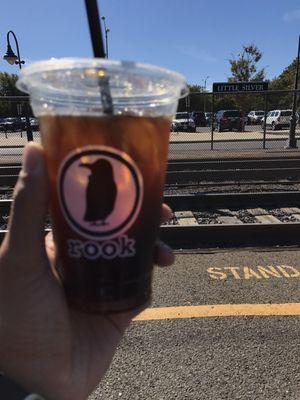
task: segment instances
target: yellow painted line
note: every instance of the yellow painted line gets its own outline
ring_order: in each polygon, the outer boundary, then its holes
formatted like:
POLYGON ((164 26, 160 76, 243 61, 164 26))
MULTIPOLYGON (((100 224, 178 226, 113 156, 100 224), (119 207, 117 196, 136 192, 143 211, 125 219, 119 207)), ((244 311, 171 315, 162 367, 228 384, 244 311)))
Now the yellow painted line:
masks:
POLYGON ((140 313, 133 321, 163 320, 170 319, 199 318, 214 317, 247 316, 300 316, 300 303, 286 303, 282 304, 225 304, 209 305, 187 306, 169 307, 149 308, 140 313))

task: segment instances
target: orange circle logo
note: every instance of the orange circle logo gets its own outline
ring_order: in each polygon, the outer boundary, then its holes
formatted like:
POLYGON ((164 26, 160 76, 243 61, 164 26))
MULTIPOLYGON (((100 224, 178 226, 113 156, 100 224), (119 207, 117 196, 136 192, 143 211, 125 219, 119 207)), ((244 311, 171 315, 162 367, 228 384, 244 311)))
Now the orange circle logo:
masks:
POLYGON ((107 146, 88 146, 77 150, 69 154, 65 159, 59 171, 58 190, 61 208, 66 219, 71 227, 78 233, 87 238, 97 240, 105 240, 114 238, 124 233, 132 226, 140 211, 143 195, 143 178, 135 162, 125 153, 107 146))

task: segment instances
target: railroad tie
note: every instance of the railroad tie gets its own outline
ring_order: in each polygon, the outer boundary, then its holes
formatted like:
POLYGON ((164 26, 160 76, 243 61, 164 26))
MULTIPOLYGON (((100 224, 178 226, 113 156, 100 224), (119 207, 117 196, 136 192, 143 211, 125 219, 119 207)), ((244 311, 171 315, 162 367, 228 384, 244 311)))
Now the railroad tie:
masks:
POLYGON ((228 216, 236 216, 237 212, 237 211, 232 210, 228 209, 217 209, 217 212, 221 214, 221 215, 228 216))
POLYGON ((296 207, 289 207, 287 208, 281 208, 281 209, 283 212, 291 215, 296 215, 294 214, 299 215, 300 213, 300 209, 296 207))
POLYGON ((257 216, 268 215, 268 211, 262 208, 254 208, 252 209, 247 209, 248 213, 253 216, 255 217, 257 216))
POLYGON ((279 219, 272 215, 258 215, 254 218, 259 222, 263 224, 275 224, 282 223, 279 219))
POLYGON ((226 224, 237 225, 242 224, 244 223, 235 216, 218 216, 217 219, 221 224, 226 224))
POLYGON ((176 218, 179 225, 198 225, 197 221, 191 211, 181 211, 179 212, 175 212, 174 214, 176 218))

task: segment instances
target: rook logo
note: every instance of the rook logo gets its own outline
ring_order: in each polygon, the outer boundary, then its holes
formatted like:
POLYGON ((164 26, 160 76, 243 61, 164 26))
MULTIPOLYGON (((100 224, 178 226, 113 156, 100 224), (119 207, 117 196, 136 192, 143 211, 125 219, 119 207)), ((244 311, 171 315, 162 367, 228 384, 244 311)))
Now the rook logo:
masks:
MULTIPOLYGON (((63 213, 70 226, 78 233, 89 239, 106 241, 124 234, 132 226, 140 211, 143 195, 143 181, 142 176, 136 164, 127 154, 110 147, 102 146, 88 146, 75 151, 68 155, 61 167, 59 172, 58 187, 59 199, 63 213)), ((114 242, 110 242, 105 251, 107 259, 110 254, 117 253, 112 250, 114 242)), ((93 257, 93 248, 86 246, 84 250, 89 259, 93 257)))

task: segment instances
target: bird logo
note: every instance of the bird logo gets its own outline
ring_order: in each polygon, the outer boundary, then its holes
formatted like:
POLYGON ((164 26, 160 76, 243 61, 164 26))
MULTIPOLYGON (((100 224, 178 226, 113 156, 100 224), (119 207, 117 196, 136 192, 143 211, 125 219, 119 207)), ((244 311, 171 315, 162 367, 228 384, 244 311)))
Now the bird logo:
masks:
POLYGON ((101 158, 92 163, 84 163, 79 165, 79 167, 89 168, 90 173, 86 190, 86 208, 84 218, 84 220, 88 222, 92 225, 107 225, 106 219, 113 211, 115 205, 117 193, 117 185, 114 179, 113 168, 110 161, 101 158), (101 190, 98 189, 100 185, 101 190))
POLYGON ((97 240, 106 240, 117 237, 127 232, 137 219, 141 209, 143 197, 143 177, 135 161, 126 153, 108 146, 87 146, 70 152, 62 162, 58 176, 58 193, 61 210, 66 221, 73 230, 84 237, 97 240))

